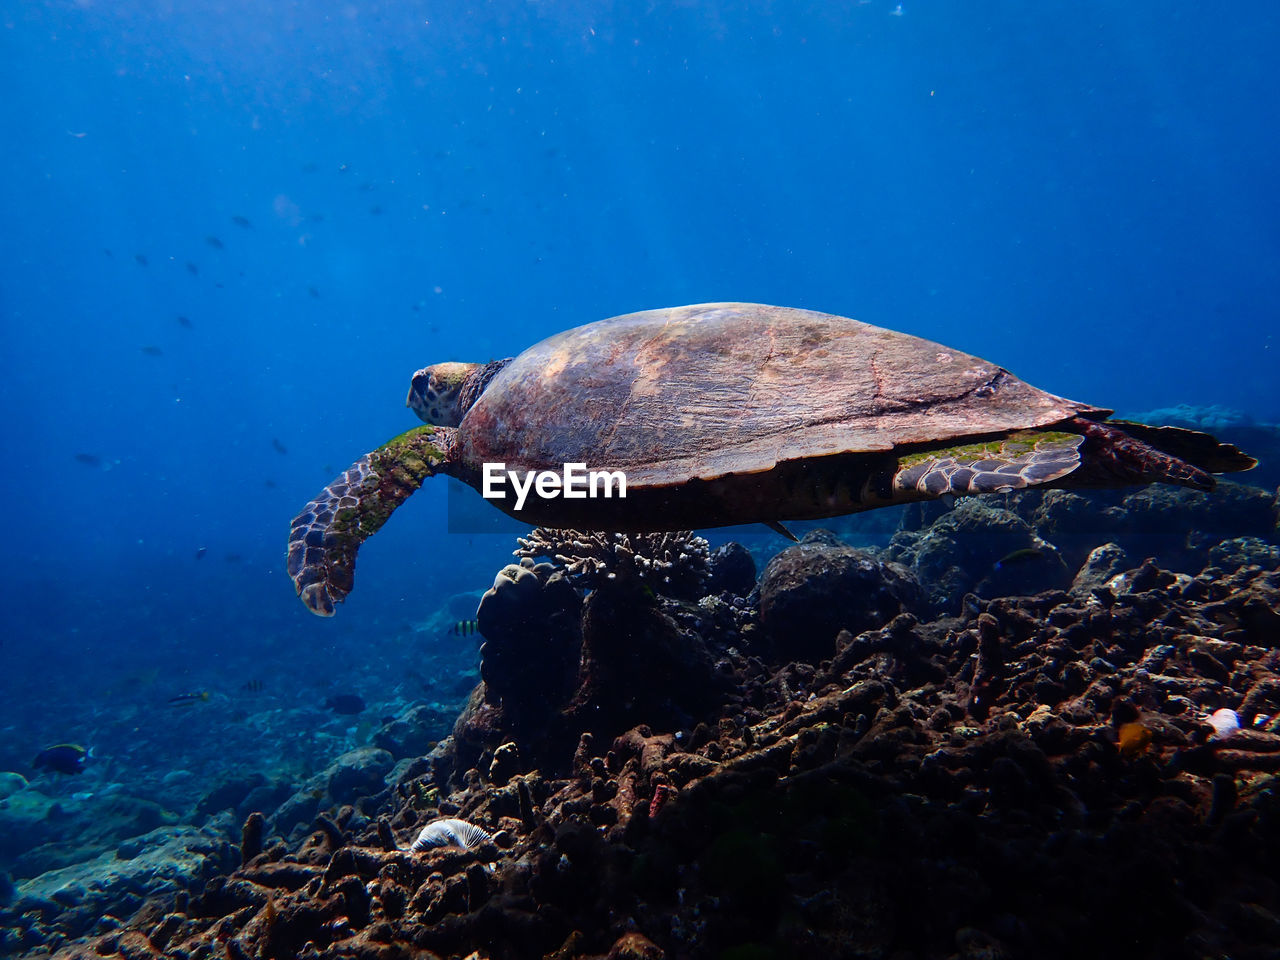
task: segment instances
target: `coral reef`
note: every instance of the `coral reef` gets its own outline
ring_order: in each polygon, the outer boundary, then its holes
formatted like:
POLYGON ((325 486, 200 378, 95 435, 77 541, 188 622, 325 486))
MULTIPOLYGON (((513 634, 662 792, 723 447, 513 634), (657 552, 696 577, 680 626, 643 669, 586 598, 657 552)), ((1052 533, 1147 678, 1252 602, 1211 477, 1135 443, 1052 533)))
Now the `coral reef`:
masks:
POLYGON ((142 834, 93 859, 40 874, 37 878, 18 884, 0 938, 0 951, 31 949, 51 936, 77 938, 91 932, 102 933, 123 926, 123 922, 149 900, 169 900, 235 868, 239 859, 225 836, 229 823, 213 822, 203 827, 167 826, 142 834))
POLYGON ((654 590, 676 598, 695 599, 701 596, 709 573, 709 546, 706 540, 687 531, 651 534, 626 534, 554 529, 539 527, 520 540, 515 555, 525 559, 548 558, 564 566, 570 576, 592 585, 615 580, 638 580, 654 590))
MULTIPOLYGON (((717 589, 715 566, 696 597, 669 595, 640 573, 610 577, 605 566, 569 572, 571 552, 504 568, 481 604, 483 677, 448 737, 422 755, 396 758, 376 747, 344 758, 284 803, 229 829, 243 848, 209 855, 218 875, 122 907, 78 942, 79 926, 59 927, 53 891, 6 913, 6 946, 35 957, 310 958, 717 958, 833 956, 878 960, 1108 956, 1264 960, 1280 940, 1280 718, 1280 571, 1275 562, 1275 499, 1262 493, 1227 494, 1221 502, 1166 494, 1024 495, 977 507, 912 511, 886 553, 863 554, 822 533, 789 550, 756 599, 740 571, 717 589), (462 820, 472 841, 409 850, 416 838, 445 836, 462 820), (550 692, 541 710, 519 680, 550 692), (1026 581, 1000 581, 997 571, 1026 571, 1026 581)), ((247 779, 211 790, 208 807, 240 811, 261 786, 247 779)))
POLYGON ((500 745, 508 742, 529 763, 549 771, 566 770, 582 732, 608 738, 642 719, 670 724, 686 722, 724 687, 724 679, 715 675, 712 656, 699 632, 680 623, 689 619, 686 601, 700 597, 710 574, 708 542, 687 532, 632 536, 539 528, 518 542, 520 563, 503 567, 482 599, 476 616, 485 641, 481 648, 482 681, 454 726, 454 736, 439 764, 455 786, 470 769, 486 769, 500 745), (536 557, 551 557, 555 563, 535 563, 536 557))

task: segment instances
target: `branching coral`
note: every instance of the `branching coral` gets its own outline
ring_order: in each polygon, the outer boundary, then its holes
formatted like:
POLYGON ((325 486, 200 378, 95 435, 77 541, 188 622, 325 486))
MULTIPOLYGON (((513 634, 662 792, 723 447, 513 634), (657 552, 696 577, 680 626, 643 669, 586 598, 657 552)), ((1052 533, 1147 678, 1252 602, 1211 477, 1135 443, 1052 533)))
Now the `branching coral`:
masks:
POLYGON ((709 543, 687 531, 647 534, 627 534, 538 527, 527 536, 518 540, 520 546, 513 554, 526 560, 545 556, 563 565, 570 576, 587 586, 595 587, 607 581, 636 579, 658 591, 681 597, 700 597, 709 575, 709 543))

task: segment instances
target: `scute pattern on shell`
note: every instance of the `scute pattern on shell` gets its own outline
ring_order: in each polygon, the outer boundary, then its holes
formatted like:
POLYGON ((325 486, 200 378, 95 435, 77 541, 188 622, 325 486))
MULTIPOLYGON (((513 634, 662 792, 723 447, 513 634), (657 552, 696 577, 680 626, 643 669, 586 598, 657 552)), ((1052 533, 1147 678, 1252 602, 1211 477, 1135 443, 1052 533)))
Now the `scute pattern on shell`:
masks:
POLYGON ((629 486, 657 486, 773 469, 778 463, 850 453, 885 452, 899 447, 1050 426, 1076 416, 1109 413, 1035 389, 991 362, 913 336, 826 313, 751 303, 711 303, 647 311, 617 317, 565 331, 526 349, 499 373, 464 418, 459 437, 461 461, 470 464, 504 461, 509 469, 542 470, 573 462, 626 472, 629 486))

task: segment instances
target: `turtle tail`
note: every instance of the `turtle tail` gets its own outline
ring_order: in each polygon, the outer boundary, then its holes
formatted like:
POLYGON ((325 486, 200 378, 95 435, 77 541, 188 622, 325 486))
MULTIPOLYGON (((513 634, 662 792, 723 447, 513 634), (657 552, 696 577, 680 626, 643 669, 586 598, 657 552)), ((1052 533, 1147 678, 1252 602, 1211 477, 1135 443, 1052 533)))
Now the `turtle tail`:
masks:
POLYGON ((452 429, 428 426, 412 429, 359 459, 320 492, 292 521, 287 552, 287 569, 301 600, 314 614, 332 617, 337 602, 342 602, 353 588, 355 557, 360 545, 383 525, 394 510, 436 472, 445 459, 453 435, 452 429))

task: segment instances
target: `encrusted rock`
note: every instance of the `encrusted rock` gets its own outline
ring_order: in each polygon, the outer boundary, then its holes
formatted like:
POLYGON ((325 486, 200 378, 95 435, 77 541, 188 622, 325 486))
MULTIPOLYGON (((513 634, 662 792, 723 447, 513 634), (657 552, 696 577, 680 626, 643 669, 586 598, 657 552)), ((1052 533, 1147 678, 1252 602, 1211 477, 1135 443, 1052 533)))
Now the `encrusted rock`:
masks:
POLYGON ((962 596, 970 592, 987 597, 1014 594, 1028 594, 1069 585, 1072 576, 1056 546, 1038 535, 1030 523, 1013 511, 985 498, 963 498, 950 510, 920 532, 901 532, 894 536, 887 556, 909 566, 924 590, 926 609, 935 614, 958 614, 962 596))
POLYGON ((378 793, 384 786, 385 778, 395 764, 390 752, 374 746, 364 746, 348 751, 337 758, 325 769, 310 779, 277 809, 272 818, 272 826, 276 832, 286 836, 301 826, 311 826, 318 812, 329 807, 353 802, 360 797, 378 793))
POLYGON ((816 530, 772 558, 760 582, 760 619, 778 658, 816 661, 832 656, 836 634, 843 628, 855 634, 882 626, 898 614, 918 604, 919 588, 911 572, 899 564, 882 561, 871 553, 851 547, 826 530, 816 530))
POLYGON ((481 648, 481 673, 486 701, 502 706, 512 724, 535 726, 564 702, 570 693, 576 676, 580 642, 578 621, 581 602, 564 571, 546 563, 536 564, 530 560, 504 567, 495 578, 493 586, 483 596, 476 616, 485 641, 481 648))
POLYGON ((1129 556, 1119 544, 1109 542, 1092 550, 1076 574, 1070 589, 1071 594, 1087 597, 1091 596, 1093 591, 1103 587, 1118 574, 1133 566, 1129 556))
POLYGON ((710 573, 706 586, 707 591, 712 594, 726 592, 736 596, 746 597, 755 587, 757 574, 756 565, 751 553, 741 543, 731 542, 719 547, 710 554, 710 573))
POLYGON ((373 733, 372 744, 385 750, 397 760, 426 754, 441 739, 447 734, 454 718, 444 716, 431 706, 419 703, 373 733))
POLYGON ((1270 568, 1280 565, 1280 547, 1256 537, 1237 537, 1220 542, 1209 550, 1207 560, 1208 564, 1228 572, 1234 572, 1242 567, 1252 565, 1270 568))
POLYGON ((611 947, 607 956, 607 960, 665 960, 666 953, 649 939, 638 933, 633 932, 622 935, 611 947))

